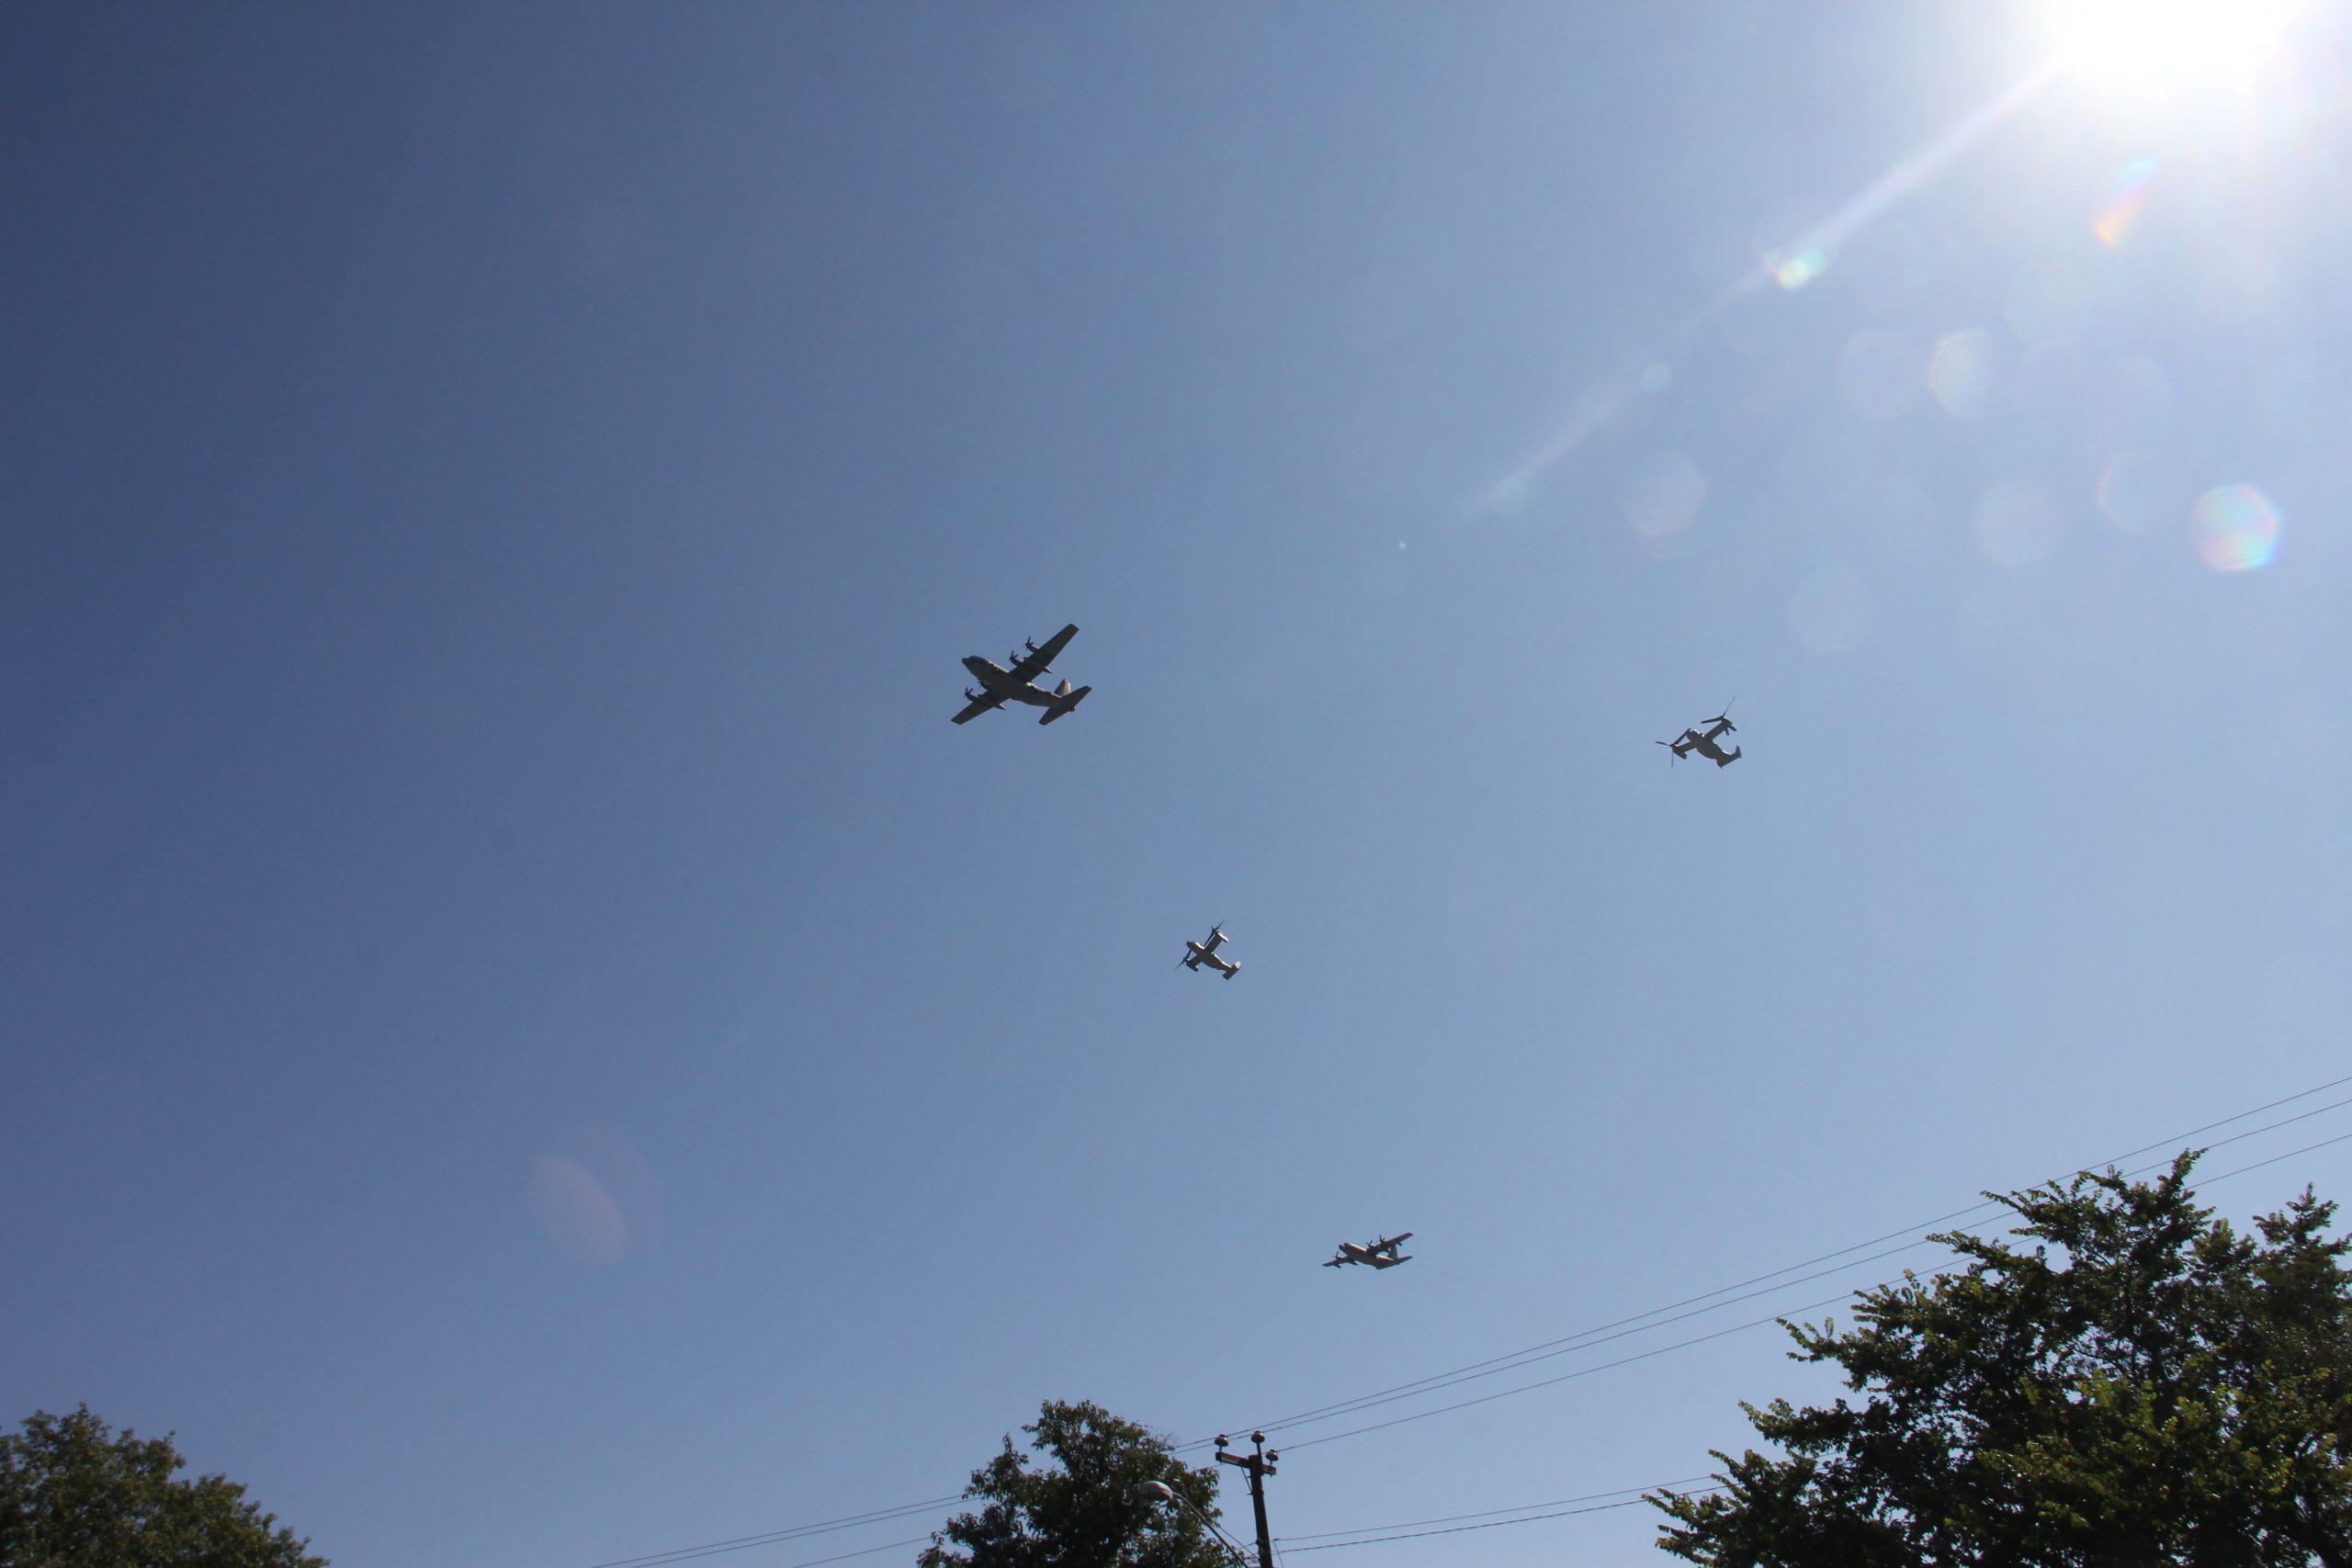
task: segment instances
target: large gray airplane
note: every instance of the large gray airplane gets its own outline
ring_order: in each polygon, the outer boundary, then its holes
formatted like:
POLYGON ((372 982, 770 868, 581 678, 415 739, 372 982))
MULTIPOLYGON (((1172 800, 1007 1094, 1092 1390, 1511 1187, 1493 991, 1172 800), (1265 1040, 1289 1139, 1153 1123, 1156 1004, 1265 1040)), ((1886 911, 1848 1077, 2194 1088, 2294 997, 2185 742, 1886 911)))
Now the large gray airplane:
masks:
POLYGON ((1091 691, 1091 686, 1072 689, 1067 678, 1050 694, 1034 683, 1036 676, 1050 672, 1051 663, 1080 629, 1074 623, 1064 627, 1043 646, 1025 640, 1026 653, 1009 653, 1007 669, 978 655, 964 658, 964 666, 980 683, 979 690, 967 688, 967 705, 952 718, 958 726, 1011 700, 1047 709, 1038 723, 1049 724, 1075 708, 1091 691))
POLYGON ((1341 1242, 1336 1256, 1325 1262, 1326 1268, 1362 1263, 1382 1270, 1411 1259, 1408 1255, 1399 1255, 1398 1248, 1402 1242, 1410 1238, 1412 1233, 1402 1233, 1393 1237, 1384 1236, 1368 1245, 1341 1242))

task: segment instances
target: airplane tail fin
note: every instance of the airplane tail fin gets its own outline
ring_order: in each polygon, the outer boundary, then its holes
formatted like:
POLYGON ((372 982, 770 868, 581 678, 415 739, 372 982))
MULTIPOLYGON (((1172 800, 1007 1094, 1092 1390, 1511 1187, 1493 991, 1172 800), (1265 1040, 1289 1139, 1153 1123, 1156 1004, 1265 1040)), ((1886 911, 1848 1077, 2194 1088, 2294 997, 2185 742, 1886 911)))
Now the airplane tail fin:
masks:
POLYGON ((1232 964, 1224 970, 1224 977, 1228 980, 1234 976, 1242 965, 1238 962, 1232 964))
POLYGON ((1047 725, 1073 710, 1091 690, 1091 685, 1071 690, 1068 681, 1064 680, 1054 694, 1054 701, 1038 721, 1042 725, 1047 725))
POLYGON ((1738 760, 1741 754, 1740 749, 1735 748, 1731 752, 1717 759, 1718 767, 1726 766, 1731 762, 1738 760))

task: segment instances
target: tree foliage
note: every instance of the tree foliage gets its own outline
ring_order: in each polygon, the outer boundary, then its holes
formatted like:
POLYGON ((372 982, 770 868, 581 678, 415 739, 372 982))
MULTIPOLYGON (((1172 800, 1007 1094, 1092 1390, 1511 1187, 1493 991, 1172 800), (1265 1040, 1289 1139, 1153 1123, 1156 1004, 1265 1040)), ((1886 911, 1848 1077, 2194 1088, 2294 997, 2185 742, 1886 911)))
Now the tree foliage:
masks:
POLYGON ((978 1510, 952 1517, 919 1558, 920 1568, 1231 1568, 1231 1559, 1200 1520, 1217 1517, 1216 1467, 1190 1467, 1175 1457, 1164 1438, 1091 1404, 1046 1401, 1035 1423, 1024 1426, 1032 1450, 1050 1456, 1056 1468, 1035 1469, 1009 1434, 999 1455, 973 1474, 964 1495, 983 1502, 978 1510), (1192 1506, 1149 1497, 1146 1484, 1161 1482, 1192 1506))
POLYGON ((141 1439, 127 1427, 118 1436, 85 1406, 69 1416, 35 1413, 17 1434, 0 1435, 0 1563, 12 1568, 325 1568, 326 1559, 307 1552, 307 1544, 244 1498, 244 1487, 219 1475, 175 1481, 173 1473, 187 1463, 168 1438, 141 1439))
POLYGON ((2326 1235, 2335 1208, 2305 1194, 2243 1236, 2194 1203, 2188 1152, 2157 1181, 2133 1183, 2110 1171, 2003 1197, 2030 1250, 1957 1233, 1935 1236, 1967 1260, 1964 1269, 1865 1292, 1850 1332, 1789 1325, 1798 1361, 1836 1362, 1860 1400, 1826 1407, 1743 1406, 1758 1432, 1787 1456, 1724 1455, 1723 1492, 1653 1497, 1674 1519, 1657 1544, 1691 1562, 1728 1568, 1919 1568, 1959 1563, 2071 1568, 2186 1563, 2212 1568, 2352 1568, 2352 1280, 2344 1263, 2350 1242, 2326 1235))

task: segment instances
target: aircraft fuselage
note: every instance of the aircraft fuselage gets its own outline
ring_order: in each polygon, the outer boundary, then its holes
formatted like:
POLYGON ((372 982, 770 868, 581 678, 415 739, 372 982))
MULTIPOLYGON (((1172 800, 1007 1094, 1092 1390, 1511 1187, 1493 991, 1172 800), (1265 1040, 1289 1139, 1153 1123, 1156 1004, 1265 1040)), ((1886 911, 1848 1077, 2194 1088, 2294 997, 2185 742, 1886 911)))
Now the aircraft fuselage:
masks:
POLYGON ((1036 678, 1051 672, 1052 661, 1077 634, 1079 627, 1072 622, 1041 647, 1034 641, 1025 642, 1026 654, 1017 649, 1007 656, 1011 666, 1001 666, 982 656, 967 656, 960 661, 979 685, 978 691, 967 690, 967 706, 952 717, 958 726, 1012 701, 1046 709, 1038 723, 1048 725, 1070 712, 1091 693, 1091 686, 1073 688, 1067 679, 1050 692, 1035 683, 1036 678))
POLYGON ((988 693, 1006 699, 1040 706, 1051 706, 1056 700, 1053 694, 1031 682, 1015 679, 1012 671, 980 656, 967 656, 963 660, 964 665, 988 693))
POLYGON ((1205 964, 1229 977, 1241 966, 1238 963, 1222 958, 1211 948, 1187 939, 1186 944, 1189 953, 1186 962, 1187 966, 1196 970, 1202 964, 1205 964))
POLYGON ((1325 1267, 1334 1267, 1355 1264, 1385 1269, 1410 1260, 1410 1255, 1402 1255, 1399 1250, 1402 1242, 1410 1238, 1410 1233, 1404 1233, 1393 1238, 1385 1237, 1369 1246, 1345 1242, 1340 1243, 1338 1255, 1326 1262, 1325 1267))
POLYGON ((1740 750, 1736 748, 1726 752, 1720 745, 1718 738, 1734 728, 1726 719, 1717 718, 1704 731, 1688 728, 1678 740, 1668 744, 1676 757, 1685 757, 1694 752, 1722 767, 1739 758, 1740 750))

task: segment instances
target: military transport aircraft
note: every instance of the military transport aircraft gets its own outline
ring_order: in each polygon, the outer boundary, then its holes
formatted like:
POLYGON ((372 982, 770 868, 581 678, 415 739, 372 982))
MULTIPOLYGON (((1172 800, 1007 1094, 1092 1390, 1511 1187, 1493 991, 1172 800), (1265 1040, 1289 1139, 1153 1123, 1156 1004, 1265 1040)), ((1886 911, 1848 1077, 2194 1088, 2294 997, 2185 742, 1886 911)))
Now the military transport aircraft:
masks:
POLYGON ((1064 627, 1043 646, 1025 640, 1026 654, 1008 653, 1009 669, 977 655, 965 658, 963 664, 980 683, 979 690, 967 688, 967 705, 952 718, 958 726, 1011 700, 1047 709, 1038 722, 1046 725, 1074 709, 1091 691, 1091 686, 1072 689, 1067 678, 1050 694, 1034 683, 1037 676, 1050 671, 1051 662, 1080 630, 1074 623, 1064 627))
POLYGON ((1678 739, 1656 743, 1670 748, 1670 761, 1683 758, 1695 750, 1702 758, 1714 761, 1719 768, 1739 759, 1742 751, 1736 747, 1726 752, 1719 746, 1718 738, 1727 732, 1736 733, 1736 728, 1727 717, 1729 703, 1724 713, 1702 722, 1707 727, 1703 732, 1697 728, 1687 728, 1678 739))
POLYGON ((1222 931, 1221 922, 1212 928, 1212 932, 1205 942, 1196 942, 1188 939, 1185 944, 1187 952, 1179 961, 1179 964, 1197 972, 1204 963, 1229 979, 1239 970, 1240 964, 1219 957, 1216 951, 1229 938, 1222 931))
POLYGON ((1393 1237, 1385 1236, 1367 1246, 1346 1242, 1340 1243, 1338 1253, 1322 1266, 1332 1267, 1362 1263, 1383 1270, 1410 1259, 1410 1255, 1400 1255, 1397 1250, 1402 1242, 1409 1238, 1413 1233, 1402 1233, 1393 1237))

